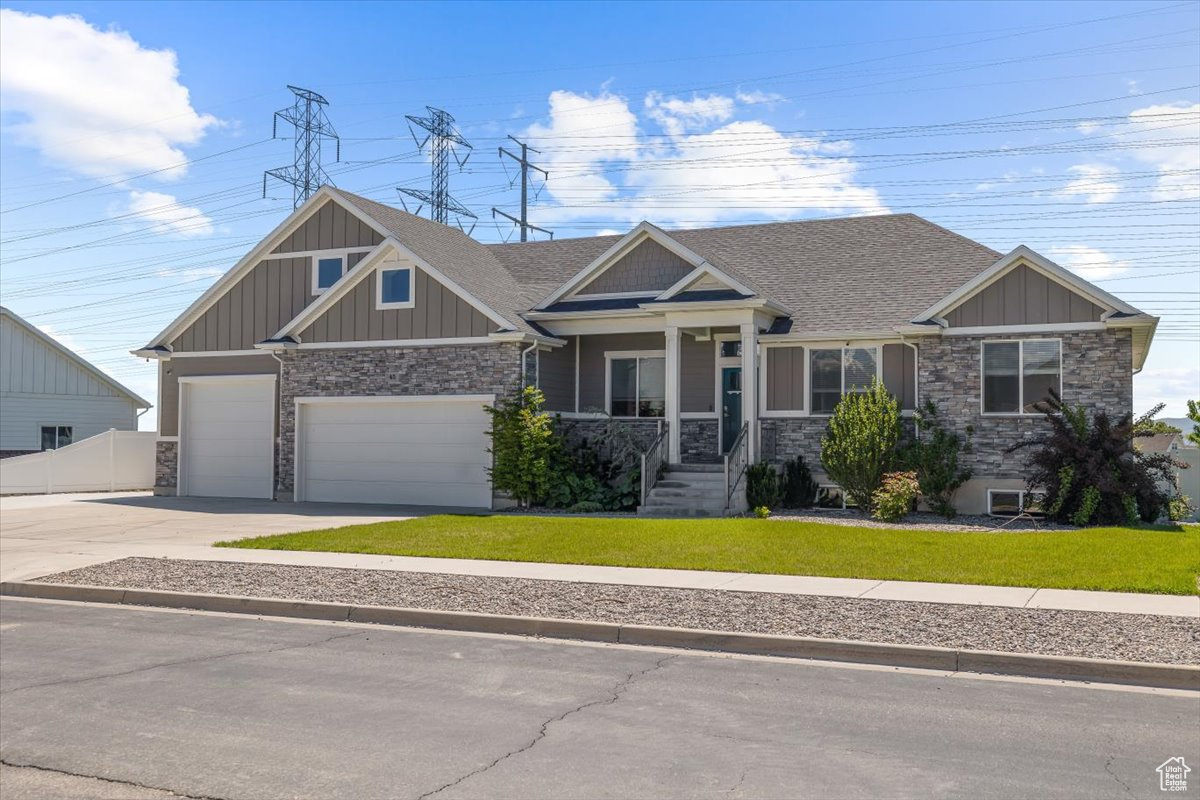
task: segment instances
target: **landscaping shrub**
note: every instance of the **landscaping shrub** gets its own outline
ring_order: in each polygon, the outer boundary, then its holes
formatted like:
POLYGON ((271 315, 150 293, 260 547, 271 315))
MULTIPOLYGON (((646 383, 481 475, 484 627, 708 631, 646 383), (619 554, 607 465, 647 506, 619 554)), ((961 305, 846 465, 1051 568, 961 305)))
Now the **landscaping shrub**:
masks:
POLYGON ((881 486, 874 492, 872 516, 882 521, 893 522, 901 520, 912 510, 919 492, 919 484, 916 471, 886 473, 881 486))
POLYGON ((628 426, 610 418, 599 432, 572 445, 569 441, 570 426, 563 426, 557 432, 560 443, 551 464, 551 485, 546 497, 546 505, 571 510, 598 510, 613 511, 634 509, 640 500, 641 467, 640 462, 641 451, 628 426))
POLYGON ((746 488, 747 502, 751 508, 765 507, 769 509, 779 507, 783 499, 784 493, 783 483, 774 465, 766 462, 761 462, 748 466, 746 474, 746 488))
MULTIPOLYGON (((1051 398, 1037 405, 1048 423, 1049 432, 1009 447, 1008 452, 1030 448, 1028 483, 1029 490, 1045 493, 1045 514, 1055 521, 1080 525, 1123 525, 1138 521, 1155 522, 1167 509, 1171 494, 1161 487, 1173 485, 1173 470, 1177 463, 1169 454, 1145 454, 1134 447, 1135 432, 1138 422, 1128 413, 1115 422, 1103 410, 1090 415, 1085 407, 1064 405, 1058 393, 1051 389, 1051 398)), ((1153 416, 1157 409, 1142 418, 1153 416)))
POLYGON ((946 430, 939 421, 937 406, 929 399, 915 414, 917 437, 903 448, 900 459, 906 468, 916 473, 920 494, 931 511, 949 519, 956 515, 953 500, 954 494, 972 475, 971 469, 960 466, 959 455, 970 451, 973 429, 968 426, 965 440, 955 433, 946 430))
POLYGON ((1170 499, 1168 507, 1168 517, 1170 521, 1177 522, 1190 519, 1196 508, 1192 507, 1189 496, 1177 494, 1170 499))
POLYGON ((754 516, 760 519, 765 519, 770 517, 771 512, 769 508, 765 506, 758 506, 753 509, 754 516))
POLYGON ((797 456, 784 463, 783 486, 783 494, 782 505, 787 508, 807 509, 812 507, 815 503, 819 488, 802 456, 797 456))
POLYGON ((896 459, 896 449, 900 434, 898 402, 876 378, 868 391, 847 394, 838 402, 821 443, 820 459, 830 479, 841 487, 849 499, 861 509, 871 510, 873 502, 873 494, 881 485, 884 474, 891 469, 896 459))
POLYGON ((555 435, 551 415, 543 410, 545 400, 542 392, 532 385, 514 396, 503 398, 494 406, 484 407, 492 421, 491 434, 493 465, 488 471, 495 488, 509 494, 520 506, 527 507, 545 500, 551 484, 551 464, 560 446, 559 440, 555 435))

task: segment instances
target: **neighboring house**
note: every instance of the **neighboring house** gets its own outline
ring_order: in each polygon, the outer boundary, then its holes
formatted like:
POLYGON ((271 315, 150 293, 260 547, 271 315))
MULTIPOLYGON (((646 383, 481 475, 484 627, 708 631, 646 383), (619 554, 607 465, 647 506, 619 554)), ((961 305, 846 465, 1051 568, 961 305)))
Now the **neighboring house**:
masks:
POLYGON ((607 413, 624 420, 648 447, 664 424, 670 463, 718 463, 736 442, 738 458, 780 460, 802 454, 819 475, 819 441, 838 398, 879 377, 909 413, 927 399, 935 401, 947 426, 974 429, 974 449, 966 458, 976 477, 957 496, 962 511, 984 512, 994 491, 1010 503, 1024 487, 1023 455, 1004 451, 1045 424, 1032 406, 1055 387, 1067 401, 1122 414, 1131 409, 1133 373, 1141 368, 1158 321, 1023 246, 1005 255, 909 214, 666 232, 646 222, 621 236, 496 245, 481 245, 459 231, 330 187, 323 187, 136 355, 160 359, 158 486, 160 492, 305 500, 489 506, 487 417, 480 407, 528 382, 540 384, 550 408, 587 430, 607 413))
POLYGON ((10 310, 0 307, 0 458, 58 448, 110 430, 136 430, 138 411, 152 407, 149 403, 10 310))
POLYGON ((1176 467, 1174 472, 1175 480, 1174 486, 1164 487, 1173 492, 1177 491, 1188 498, 1193 506, 1200 505, 1200 448, 1190 442, 1183 433, 1170 433, 1134 438, 1134 444, 1140 451, 1150 454, 1168 454, 1178 463, 1186 465, 1185 467, 1176 467))

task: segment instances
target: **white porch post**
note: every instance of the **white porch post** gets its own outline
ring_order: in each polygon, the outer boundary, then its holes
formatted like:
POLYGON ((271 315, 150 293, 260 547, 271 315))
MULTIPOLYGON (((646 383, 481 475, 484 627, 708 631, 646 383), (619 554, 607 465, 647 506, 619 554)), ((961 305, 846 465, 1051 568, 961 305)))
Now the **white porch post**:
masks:
POLYGON ((665 329, 665 415, 668 425, 668 463, 680 463, 680 386, 680 332, 677 326, 668 325, 665 329))
POLYGON ((758 379, 756 367, 757 325, 753 322, 740 324, 742 363, 741 379, 743 420, 749 426, 747 430, 749 462, 754 463, 758 456, 757 428, 758 408, 758 379))

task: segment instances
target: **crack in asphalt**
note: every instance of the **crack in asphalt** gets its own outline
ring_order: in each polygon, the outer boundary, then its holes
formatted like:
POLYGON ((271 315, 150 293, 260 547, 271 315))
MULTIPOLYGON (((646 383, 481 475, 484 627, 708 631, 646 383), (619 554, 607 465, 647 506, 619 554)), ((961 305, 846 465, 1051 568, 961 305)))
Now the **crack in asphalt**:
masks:
POLYGON ((129 780, 117 779, 31 764, 16 763, 5 759, 0 759, 0 764, 13 768, 30 769, 53 774, 96 780, 112 784, 137 788, 166 793, 184 800, 227 800, 211 795, 198 795, 182 794, 174 790, 129 780))
POLYGON ((76 684, 121 677, 164 668, 219 660, 243 655, 270 654, 292 650, 304 649, 317 646, 341 639, 364 636, 366 631, 355 632, 333 635, 317 641, 296 645, 289 645, 277 647, 241 650, 212 655, 200 656, 153 664, 122 671, 78 678, 67 678, 19 687, 0 692, 4 696, 34 689, 76 684))
MULTIPOLYGON (((1104 766, 1105 772, 1122 787, 1127 795, 1133 796, 1130 786, 1115 773, 1112 768, 1112 764, 1115 759, 1115 754, 1110 752, 1107 756, 1104 766)), ((1110 733, 1106 737, 1111 748, 1115 744, 1110 733)))
POLYGON ((609 691, 610 696, 603 699, 589 701, 568 710, 541 723, 539 730, 529 742, 500 756, 484 766, 471 771, 433 790, 418 796, 417 800, 426 800, 471 778, 487 772, 506 760, 530 750, 547 736, 550 726, 586 709, 597 706, 612 705, 634 682, 648 674, 662 669, 666 663, 681 656, 669 655, 655 662, 655 664, 644 669, 630 673, 615 684, 609 691))

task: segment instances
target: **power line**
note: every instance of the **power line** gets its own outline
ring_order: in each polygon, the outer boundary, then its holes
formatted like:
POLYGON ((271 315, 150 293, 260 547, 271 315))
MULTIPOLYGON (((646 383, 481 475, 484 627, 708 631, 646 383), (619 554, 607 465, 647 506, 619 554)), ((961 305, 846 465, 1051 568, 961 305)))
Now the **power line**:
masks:
MULTIPOLYGON (((452 197, 448 192, 449 162, 452 155, 461 170, 470 156, 471 146, 455 128, 453 116, 441 109, 427 106, 429 117, 406 116, 419 150, 424 151, 426 145, 430 144, 431 158, 431 191, 408 188, 397 188, 402 197, 406 195, 415 198, 423 205, 429 205, 432 220, 445 224, 449 213, 475 220, 476 215, 452 197), (427 132, 426 139, 418 141, 412 124, 427 132), (466 148, 467 154, 460 158, 458 147, 466 148)), ((420 214, 420 205, 416 213, 420 214)))
POLYGON ((320 95, 310 90, 288 85, 295 96, 293 105, 276 112, 273 118, 273 140, 277 132, 277 123, 281 119, 291 124, 296 132, 294 143, 294 163, 290 166, 268 170, 264 173, 262 196, 266 198, 267 176, 273 177, 293 186, 294 193, 293 208, 298 208, 323 185, 331 182, 322 165, 321 154, 323 140, 332 139, 336 144, 336 161, 340 161, 340 141, 324 110, 329 102, 320 95))
POLYGON ((521 149, 521 155, 517 156, 503 147, 498 147, 499 157, 502 161, 505 156, 516 160, 520 168, 521 195, 520 208, 520 218, 515 217, 494 207, 492 208, 493 218, 498 214, 519 225, 521 242, 526 242, 528 230, 536 230, 547 234, 553 239, 553 233, 549 230, 532 225, 528 221, 528 174, 531 169, 542 173, 544 180, 548 180, 549 172, 529 162, 528 157, 528 152, 540 153, 511 135, 508 138, 517 143, 521 149))

